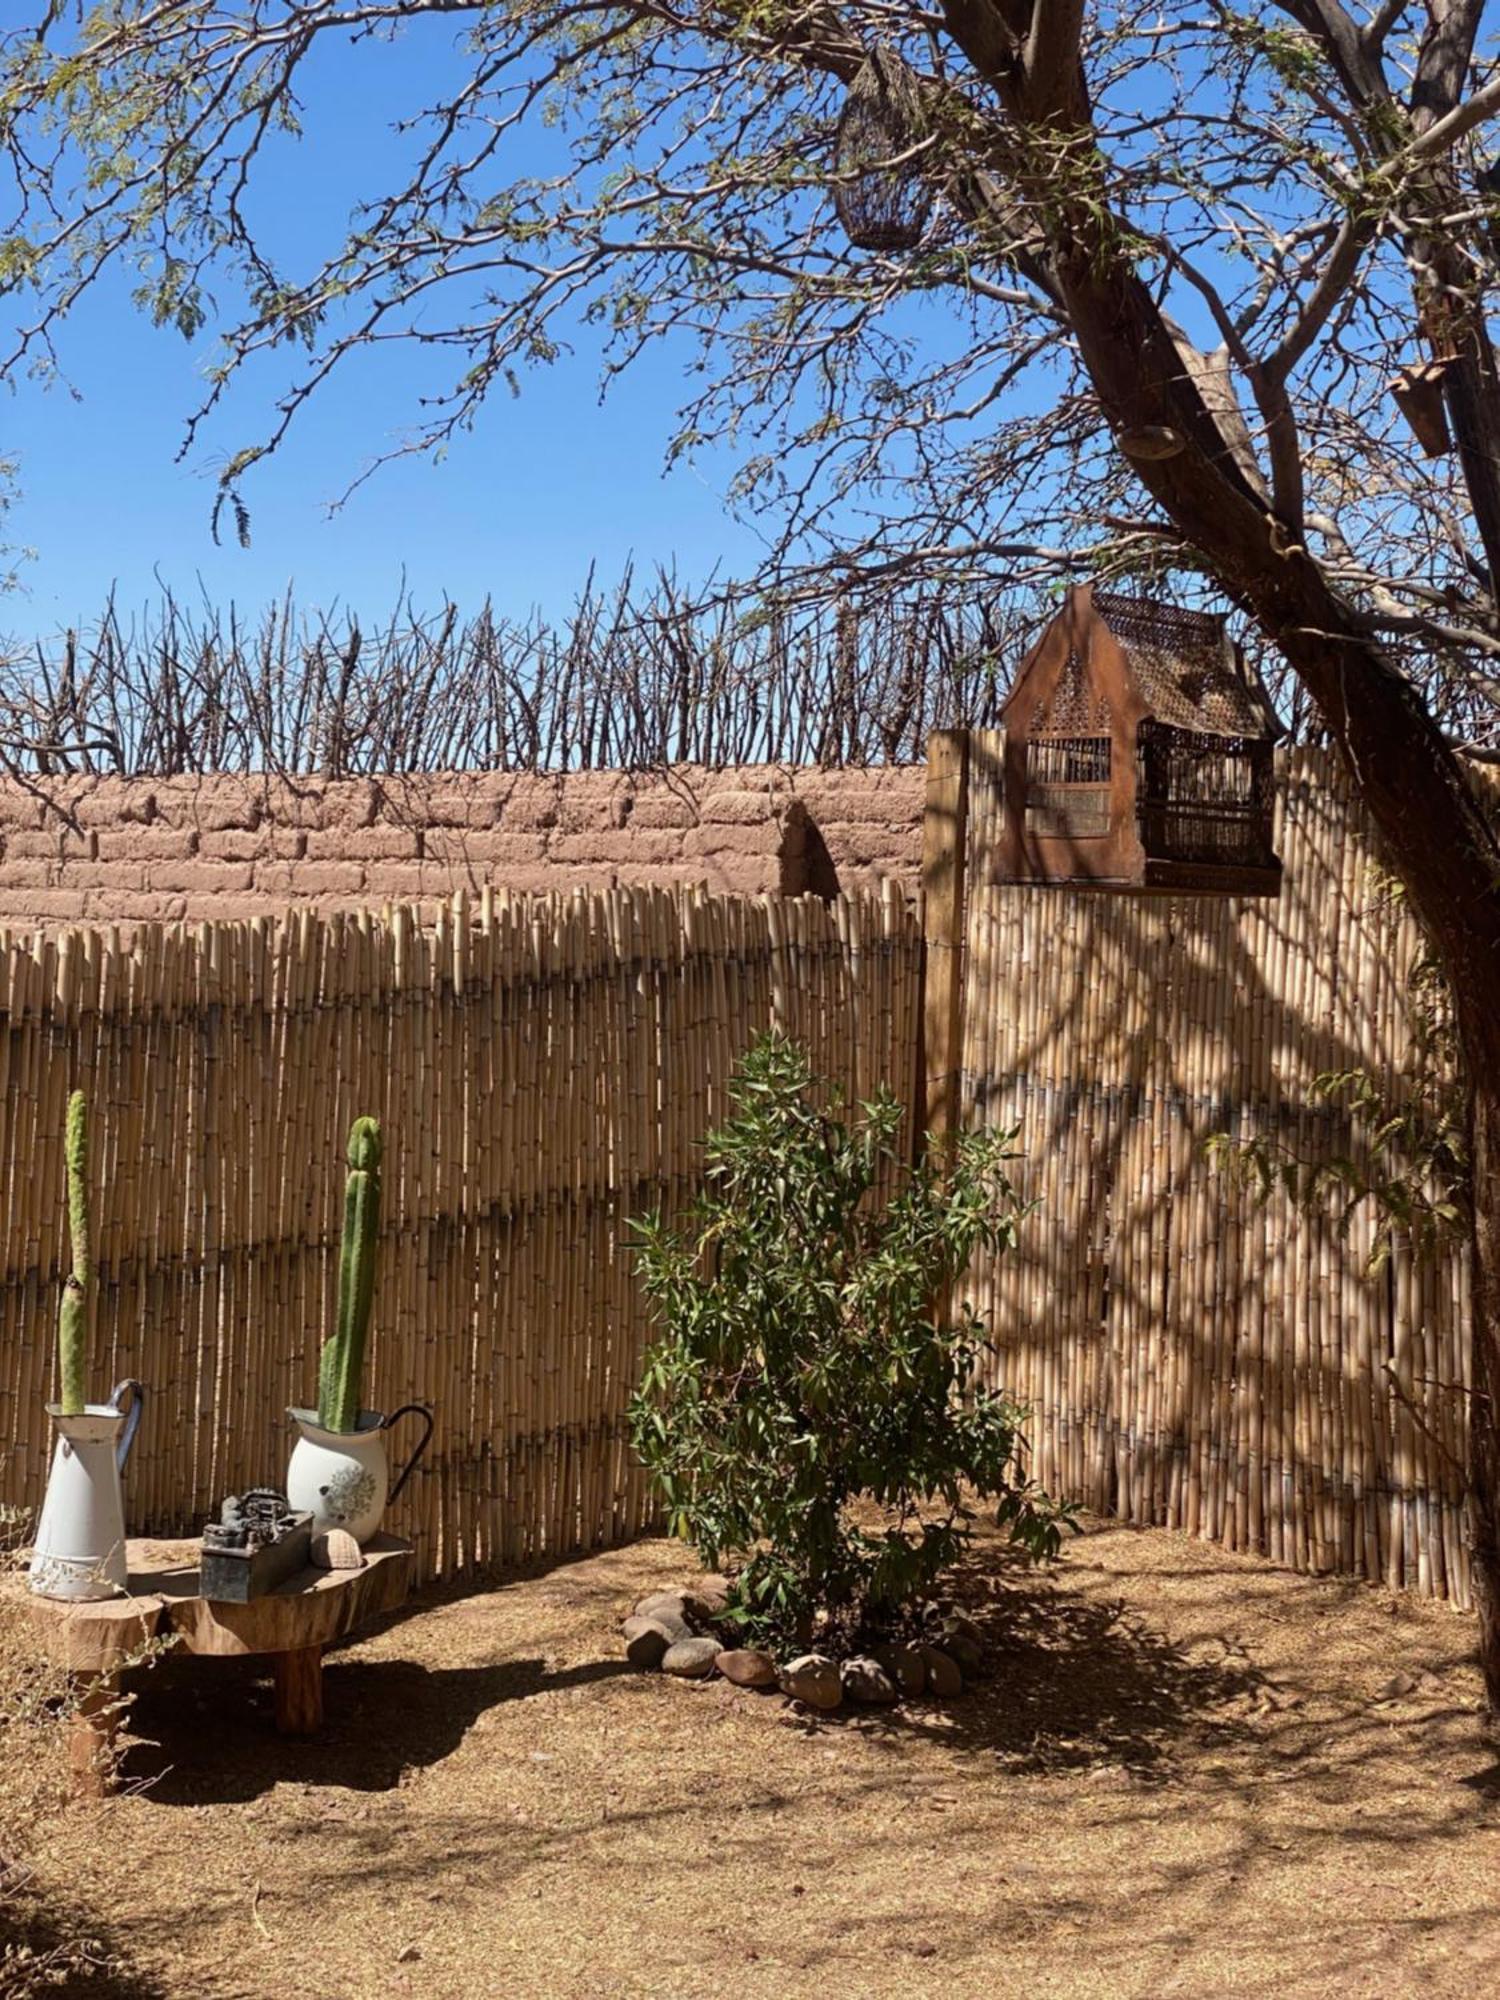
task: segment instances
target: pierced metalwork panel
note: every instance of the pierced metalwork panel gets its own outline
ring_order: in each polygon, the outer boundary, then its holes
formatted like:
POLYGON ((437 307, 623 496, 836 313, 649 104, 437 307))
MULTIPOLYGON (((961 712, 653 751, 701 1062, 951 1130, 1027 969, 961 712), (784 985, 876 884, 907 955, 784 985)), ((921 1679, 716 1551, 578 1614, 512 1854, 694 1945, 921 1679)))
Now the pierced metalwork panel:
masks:
POLYGON ((1027 733, 1031 737, 1108 739, 1111 725, 1110 709, 1106 700, 1090 680, 1082 660, 1076 650, 1072 650, 1049 699, 1038 710, 1027 733))
POLYGON ((1222 617, 1151 601, 1095 592, 1094 607, 1125 652, 1142 695, 1158 724, 1230 738, 1273 733, 1275 720, 1264 709, 1256 691, 1239 672, 1222 617))
POLYGON ((1097 590, 1093 594, 1093 606, 1122 644, 1140 644, 1166 651, 1197 651, 1207 648, 1220 649, 1226 622, 1223 617, 1157 601, 1097 590))

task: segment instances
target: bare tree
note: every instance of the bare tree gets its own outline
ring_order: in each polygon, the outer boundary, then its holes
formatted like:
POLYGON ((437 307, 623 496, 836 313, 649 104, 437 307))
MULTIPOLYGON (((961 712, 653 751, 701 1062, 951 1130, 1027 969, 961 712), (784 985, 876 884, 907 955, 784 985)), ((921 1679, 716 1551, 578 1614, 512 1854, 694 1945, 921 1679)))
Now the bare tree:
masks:
POLYGON ((191 335, 238 285, 196 438, 240 372, 288 342, 305 353, 264 433, 226 461, 228 500, 334 369, 373 344, 408 336, 451 365, 405 447, 439 446, 524 364, 556 357, 581 314, 611 330, 611 372, 662 335, 702 346, 700 382, 670 450, 732 432, 744 451, 741 497, 776 524, 775 566, 786 602, 839 583, 1034 577, 1059 564, 1205 578, 1284 656, 1340 751, 1445 965, 1470 1079, 1474 1200, 1473 1552, 1487 1688, 1500 1705, 1500 851, 1449 746, 1440 714, 1490 716, 1500 649, 1500 383, 1488 314, 1500 233, 1499 174, 1485 147, 1500 105, 1495 49, 1480 45, 1483 0, 1165 0, 625 0, 124 0, 90 11, 34 0, 29 21, 0 40, 0 129, 16 184, 0 279, 31 300, 9 364, 48 360, 59 321, 100 270, 120 257, 144 268, 143 303, 191 335), (405 34, 459 35, 463 76, 442 103, 413 106, 397 166, 315 271, 284 270, 248 199, 260 162, 295 129, 299 85, 315 48, 405 34), (828 194, 898 203, 905 186, 918 223, 858 252, 837 226, 828 194), (840 107, 873 70, 892 116, 875 152, 838 146, 840 107), (514 134, 543 123, 552 137, 515 166, 514 134))

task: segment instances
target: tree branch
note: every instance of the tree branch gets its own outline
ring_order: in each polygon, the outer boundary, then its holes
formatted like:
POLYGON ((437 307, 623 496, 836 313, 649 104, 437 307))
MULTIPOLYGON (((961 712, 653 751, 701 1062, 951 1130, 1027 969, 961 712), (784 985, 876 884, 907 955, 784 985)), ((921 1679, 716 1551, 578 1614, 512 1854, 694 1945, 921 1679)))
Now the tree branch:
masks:
POLYGON ((1500 111, 1500 73, 1468 98, 1428 126, 1397 157, 1397 163, 1422 164, 1432 162, 1452 150, 1453 146, 1469 132, 1500 111))
POLYGON ((1080 123, 1089 112, 1081 62, 1081 36, 1084 11, 1083 0, 1034 0, 1031 25, 1026 40, 1024 58, 1026 108, 1030 119, 1041 125, 1056 120, 1070 125, 1080 123))

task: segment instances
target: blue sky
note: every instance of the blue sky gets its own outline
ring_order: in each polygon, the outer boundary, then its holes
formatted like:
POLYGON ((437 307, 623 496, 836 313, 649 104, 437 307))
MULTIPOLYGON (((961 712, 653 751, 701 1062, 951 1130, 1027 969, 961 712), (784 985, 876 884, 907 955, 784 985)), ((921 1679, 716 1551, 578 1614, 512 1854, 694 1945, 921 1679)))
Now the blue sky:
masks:
MULTIPOLYGON (((315 393, 275 457, 252 470, 243 490, 252 511, 252 546, 240 549, 226 519, 218 547, 209 531, 219 466, 269 429, 277 397, 296 379, 297 356, 284 350, 258 359, 180 464, 176 457, 215 349, 212 327, 191 343, 153 326, 130 303, 131 275, 115 271, 80 303, 58 342, 65 383, 18 382, 0 401, 0 455, 18 460, 19 499, 0 527, 0 539, 35 550, 14 596, 0 600, 0 636, 15 641, 95 618, 112 588, 125 614, 149 605, 163 590, 252 611, 292 588, 304 609, 356 609, 367 621, 388 613, 403 586, 419 611, 451 598, 467 613, 489 596, 501 614, 563 616, 593 567, 608 587, 633 558, 639 573, 670 566, 685 583, 752 574, 763 547, 762 531, 731 516, 724 500, 738 461, 712 449, 665 475, 662 458, 696 346, 655 344, 599 403, 600 343, 580 326, 573 354, 522 375, 519 399, 496 391, 472 433, 455 439, 441 464, 414 457, 383 468, 334 513, 329 508, 373 457, 400 441, 424 394, 448 388, 460 360, 401 344, 354 357, 315 393)), ((409 23, 395 44, 323 41, 299 77, 306 139, 279 142, 263 156, 252 199, 267 249, 291 278, 307 277, 340 240, 356 202, 397 186, 410 141, 393 134, 394 122, 438 98, 469 66, 451 19, 409 23)), ((555 129, 512 135, 498 164, 505 177, 555 170, 565 138, 555 129)), ((884 322, 924 343, 954 337, 946 306, 910 302, 884 322)))
MULTIPOLYGON (((112 585, 127 609, 158 595, 158 576, 176 591, 253 606, 293 585, 305 605, 343 603, 372 616, 390 607, 403 573, 418 605, 436 605, 446 593, 467 609, 490 594, 503 611, 563 611, 594 561, 611 582, 633 554, 638 566, 675 563, 686 580, 751 568, 759 544, 754 530, 731 519, 721 499, 734 467, 722 455, 662 477, 663 446, 683 384, 681 352, 652 352, 599 404, 596 347, 524 376, 520 399, 496 395, 476 432, 456 442, 441 465, 413 459, 383 470, 331 518, 327 508, 371 456, 397 439, 430 377, 418 352, 403 347, 353 364, 318 393, 278 455, 246 484, 253 515, 252 548, 213 545, 210 520, 217 463, 260 431, 288 363, 279 359, 240 394, 182 465, 174 461, 213 341, 155 329, 132 308, 129 278, 116 274, 83 302, 63 334, 59 353, 70 387, 23 381, 0 400, 0 451, 19 460, 19 498, 4 525, 5 539, 36 551, 21 569, 21 590, 0 602, 0 630, 21 637, 95 615, 112 585)), ((356 188, 379 189, 396 151, 389 121, 438 86, 454 64, 452 27, 432 22, 392 47, 326 53, 308 80, 304 140, 277 156, 260 192, 270 240, 298 269, 345 221, 356 188)), ((517 172, 536 163, 517 151, 517 172)))

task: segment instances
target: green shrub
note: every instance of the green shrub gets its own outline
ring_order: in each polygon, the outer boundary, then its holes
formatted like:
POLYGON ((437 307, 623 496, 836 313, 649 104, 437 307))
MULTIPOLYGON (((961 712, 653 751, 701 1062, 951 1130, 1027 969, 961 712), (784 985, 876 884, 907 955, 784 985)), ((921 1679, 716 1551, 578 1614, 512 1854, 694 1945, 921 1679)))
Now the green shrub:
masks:
POLYGON ((732 1117, 707 1140, 704 1189, 679 1226, 669 1229, 658 1211, 637 1222, 637 1268, 661 1325, 630 1412, 634 1445, 665 1501, 673 1533, 694 1542, 707 1564, 735 1569, 734 1615, 765 1638, 806 1639, 819 1612, 847 1635, 888 1629, 960 1554, 972 1530, 966 1495, 998 1501, 998 1519, 1034 1558, 1055 1555, 1066 1514, 1016 1475, 1020 1408, 976 1382, 988 1344, 983 1323, 967 1306, 934 1314, 979 1248, 999 1252, 1011 1247, 1021 1211, 1006 1171, 1013 1131, 960 1136, 947 1175, 905 1165, 897 1149, 903 1108, 885 1091, 843 1120, 796 1047, 773 1035, 755 1043, 731 1081, 732 1117))

